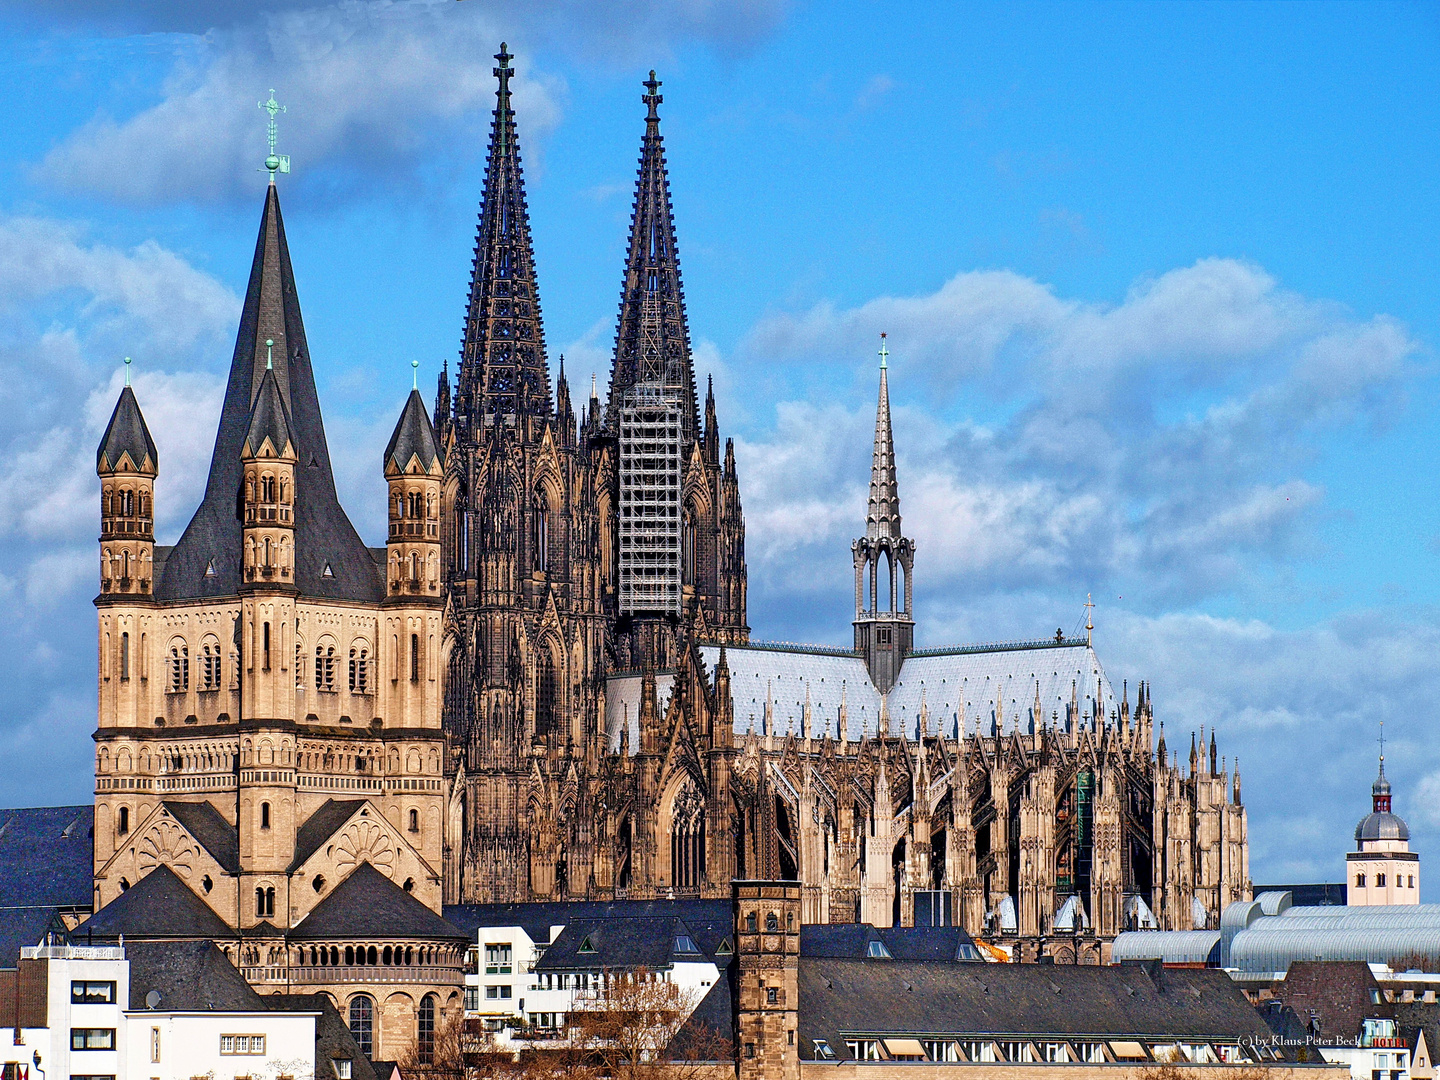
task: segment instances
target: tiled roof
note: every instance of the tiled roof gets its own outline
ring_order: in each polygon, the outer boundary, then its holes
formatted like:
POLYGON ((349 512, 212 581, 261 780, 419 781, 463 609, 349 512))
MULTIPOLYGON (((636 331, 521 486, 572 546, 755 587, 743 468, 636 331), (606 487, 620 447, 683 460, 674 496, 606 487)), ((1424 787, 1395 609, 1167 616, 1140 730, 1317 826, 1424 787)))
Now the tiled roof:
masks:
POLYGON ((889 927, 879 928, 863 923, 847 924, 817 924, 801 926, 801 956, 864 959, 869 955, 871 941, 878 941, 893 960, 933 961, 948 962, 978 960, 979 956, 969 935, 960 927, 889 927))
POLYGON ((1268 1038, 1269 1030, 1238 988, 1223 971, 1162 969, 1157 965, 1073 966, 933 963, 802 958, 799 965, 799 1046, 801 1058, 814 1059, 814 1039, 823 1039, 844 1060, 846 1037, 931 1036, 1003 1038, 1057 1036, 1132 1039, 1207 1039, 1268 1038))
POLYGON ((261 1011, 266 1007, 262 999, 213 941, 164 941, 134 942, 126 936, 125 954, 130 963, 130 1009, 136 1010, 148 1009, 147 996, 152 990, 159 994, 157 1011, 261 1011))
POLYGON ((401 472, 408 468, 412 458, 418 458, 421 469, 428 473, 436 464, 443 465, 443 452, 439 445, 433 425, 421 396, 417 390, 412 390, 385 451, 384 468, 387 475, 392 472, 401 472))
POLYGON ((93 902, 93 805, 0 810, 0 906, 52 906, 89 908, 93 902))
POLYGON ((127 453, 135 470, 153 475, 158 467, 158 453, 147 427, 132 388, 127 384, 120 394, 108 425, 97 450, 97 470, 115 469, 127 453))
POLYGON ((468 940, 468 935, 442 918, 367 862, 361 864, 305 917, 288 935, 291 940, 314 940, 344 938, 380 938, 468 940))
POLYGON ((166 865, 161 864, 71 932, 72 942, 92 937, 111 941, 123 935, 128 942, 161 939, 233 939, 236 935, 217 914, 166 865))
POLYGON ((708 954, 732 936, 732 910, 729 900, 656 900, 538 902, 447 906, 442 910, 445 918, 473 938, 481 927, 521 926, 533 942, 549 942, 551 926, 564 926, 579 920, 636 919, 679 919, 685 922, 696 936, 696 943, 708 954))
POLYGON ((162 802, 162 807, 204 847, 226 872, 234 874, 239 872, 238 839, 236 828, 228 823, 214 806, 209 801, 189 802, 167 800, 162 802))
POLYGON ((377 602, 385 596, 382 576, 338 501, 276 188, 268 189, 219 424, 205 494, 187 528, 162 565, 157 557, 154 595, 158 601, 235 595, 241 583, 242 530, 234 509, 242 474, 240 452, 248 429, 253 399, 266 370, 267 339, 272 341, 273 374, 285 403, 298 461, 295 470, 295 584, 303 596, 377 602))
POLYGON ((287 871, 293 873, 364 804, 366 800, 340 800, 330 799, 314 812, 297 831, 295 856, 287 871))
POLYGON ((352 1062, 351 1080, 377 1080, 380 1074, 363 1055, 350 1032, 344 1019, 326 993, 310 994, 266 994, 262 1000, 266 1008, 276 1011, 316 1012, 320 1014, 317 1020, 315 1077, 332 1077, 336 1074, 330 1062, 336 1060, 348 1060, 352 1062))
POLYGON ((0 969, 15 968, 21 948, 38 946, 50 931, 64 933, 64 924, 59 915, 59 908, 42 906, 24 907, 0 907, 0 969))
POLYGON ((723 966, 729 962, 730 956, 714 957, 715 948, 729 936, 711 926, 698 924, 693 928, 684 920, 672 917, 622 918, 577 919, 568 923, 535 964, 536 971, 623 970, 644 967, 653 971, 668 969, 678 962, 702 962, 710 960, 723 966), (688 938, 696 951, 679 951, 676 945, 688 938))
POLYGON ((252 406, 242 453, 247 449, 251 456, 258 456, 267 439, 275 456, 283 455, 292 442, 291 427, 286 406, 273 369, 267 369, 262 378, 252 406))

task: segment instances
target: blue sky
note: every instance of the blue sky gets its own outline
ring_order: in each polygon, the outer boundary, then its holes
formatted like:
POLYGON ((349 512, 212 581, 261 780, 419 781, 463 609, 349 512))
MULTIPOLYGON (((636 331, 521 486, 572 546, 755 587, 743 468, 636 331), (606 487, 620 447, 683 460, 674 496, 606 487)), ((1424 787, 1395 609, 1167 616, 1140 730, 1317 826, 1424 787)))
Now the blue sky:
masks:
POLYGON ((574 388, 607 373, 648 68, 658 69, 691 326, 700 373, 714 373, 723 429, 736 438, 749 538, 751 623, 758 638, 843 642, 849 637, 849 543, 862 519, 880 330, 888 331, 904 519, 918 541, 916 597, 920 643, 1028 638, 1081 623, 1086 593, 1097 599, 1097 646, 1113 680, 1149 678, 1172 747, 1203 724, 1242 765, 1255 880, 1336 880, 1367 798, 1382 719, 1398 804, 1424 854, 1440 839, 1440 755, 1432 714, 1440 694, 1440 517, 1436 496, 1440 126, 1440 8, 1433 4, 806 4, 767 0, 507 4, 482 0, 68 3, 0 0, 7 130, 0 199, 0 650, 14 660, 0 722, 0 805, 87 800, 94 721, 95 445, 119 387, 121 356, 136 357, 136 388, 163 458, 157 508, 162 542, 176 537, 199 496, 260 208, 266 90, 288 106, 279 135, 296 168, 282 183, 287 226, 342 494, 362 534, 382 538, 380 453, 418 358, 426 388, 457 350, 493 88, 490 55, 503 38, 517 55, 517 106, 552 366, 563 351, 574 388))

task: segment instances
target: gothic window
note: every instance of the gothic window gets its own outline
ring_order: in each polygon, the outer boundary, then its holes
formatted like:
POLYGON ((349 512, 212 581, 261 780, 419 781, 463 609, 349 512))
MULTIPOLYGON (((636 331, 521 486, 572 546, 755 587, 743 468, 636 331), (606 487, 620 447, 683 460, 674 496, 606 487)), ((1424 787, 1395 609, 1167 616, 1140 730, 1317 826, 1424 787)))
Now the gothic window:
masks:
POLYGON ((533 509, 533 568, 537 571, 546 571, 548 562, 548 526, 549 508, 543 491, 536 491, 533 509))
POLYGON ((201 682, 200 689, 208 691, 218 690, 220 686, 221 674, 221 649, 218 640, 212 637, 207 637, 202 641, 201 658, 201 682))
POLYGON ((170 654, 167 659, 168 667, 168 687, 170 693, 182 693, 189 689, 189 668, 188 645, 182 640, 177 640, 171 643, 170 654))
POLYGON ((683 535, 683 583, 693 585, 698 584, 697 566, 698 562, 697 548, 698 540, 698 532, 695 508, 691 506, 686 508, 683 535))
POLYGON ((535 729, 536 735, 548 735, 554 729, 556 701, 556 676, 554 658, 548 650, 542 650, 537 675, 535 729))
POLYGON ((369 694, 369 664, 368 645, 363 642, 358 642, 350 649, 349 662, 349 688, 351 692, 361 694, 369 694))
POLYGON ((123 681, 130 679, 130 641, 128 632, 123 632, 120 639, 119 678, 123 681))
POLYGON ((699 788, 693 780, 687 779, 676 793, 671 810, 671 861, 672 885, 678 888, 698 889, 703 882, 705 870, 704 798, 699 788))
POLYGON ((420 647, 418 634, 412 633, 410 637, 410 680, 417 683, 420 678, 420 647))
POLYGON ((351 1000, 349 1008, 349 1029, 361 1052, 368 1058, 373 1055, 373 1022, 374 1008, 372 999, 368 995, 360 994, 351 1000))
POLYGON ((433 1064, 434 1048, 436 1000, 434 994, 426 994, 422 999, 418 1010, 417 1055, 419 1062, 423 1065, 433 1064))
POLYGON ((334 682, 335 676, 335 648, 333 642, 323 641, 316 646, 315 663, 315 679, 316 689, 322 691, 333 692, 335 688, 334 682))

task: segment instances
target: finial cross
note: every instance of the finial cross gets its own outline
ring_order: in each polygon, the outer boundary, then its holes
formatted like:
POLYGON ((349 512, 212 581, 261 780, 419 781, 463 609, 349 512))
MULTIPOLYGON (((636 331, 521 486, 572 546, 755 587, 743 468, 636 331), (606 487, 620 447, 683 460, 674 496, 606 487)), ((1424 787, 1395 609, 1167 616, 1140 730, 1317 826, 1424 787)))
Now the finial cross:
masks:
POLYGON ((1087 600, 1084 606, 1087 610, 1086 626, 1087 638, 1087 645, 1091 644, 1092 634, 1094 628, 1093 623, 1092 613, 1095 606, 1092 601, 1092 594, 1087 593, 1087 600))
POLYGON ((1383 769, 1384 755, 1384 743, 1383 718, 1379 723, 1379 739, 1378 739, 1380 751, 1379 757, 1380 763, 1383 769))
POLYGON ((887 364, 889 352, 886 342, 887 332, 881 332, 881 346, 878 354, 881 359, 880 367, 883 371, 887 368, 887 364))
POLYGON ((652 69, 649 74, 649 78, 642 85, 646 87, 647 93, 642 96, 642 100, 648 107, 647 121, 658 122, 658 107, 663 101, 663 96, 659 94, 658 90, 662 83, 656 79, 656 72, 652 69))
POLYGON ((270 181, 273 185, 275 172, 290 173, 290 160, 289 155, 276 155, 277 135, 277 114, 285 112, 286 107, 277 103, 272 87, 267 101, 258 103, 258 107, 270 114, 267 129, 269 152, 264 164, 270 175, 270 181))

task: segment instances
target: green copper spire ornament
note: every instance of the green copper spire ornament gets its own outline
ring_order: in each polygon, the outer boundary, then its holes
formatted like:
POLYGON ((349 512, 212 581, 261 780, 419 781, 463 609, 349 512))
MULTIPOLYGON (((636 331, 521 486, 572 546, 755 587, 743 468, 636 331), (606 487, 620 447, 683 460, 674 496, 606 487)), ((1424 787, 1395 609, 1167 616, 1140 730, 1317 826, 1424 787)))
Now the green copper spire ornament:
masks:
POLYGON ((125 386, 131 386, 131 367, 132 359, 128 356, 124 358, 125 370, 125 386))
POLYGON ((266 339, 265 343, 267 348, 267 370, 273 370, 273 358, 272 360, 273 339, 266 339))
POLYGON ((290 160, 289 155, 276 155, 277 130, 276 115, 286 111, 286 107, 276 103, 273 89, 271 89, 268 101, 258 103, 258 107, 268 112, 270 117, 267 128, 269 152, 264 164, 265 169, 268 170, 270 183, 274 183, 276 171, 288 174, 290 170, 290 160))
POLYGON ((418 390, 418 371, 419 363, 418 359, 412 359, 412 389, 418 390))

